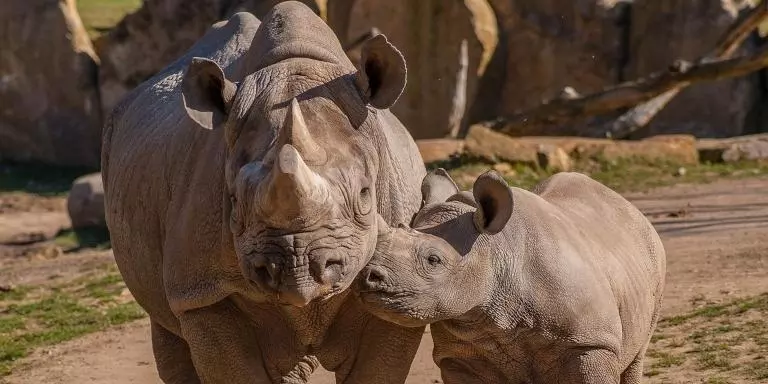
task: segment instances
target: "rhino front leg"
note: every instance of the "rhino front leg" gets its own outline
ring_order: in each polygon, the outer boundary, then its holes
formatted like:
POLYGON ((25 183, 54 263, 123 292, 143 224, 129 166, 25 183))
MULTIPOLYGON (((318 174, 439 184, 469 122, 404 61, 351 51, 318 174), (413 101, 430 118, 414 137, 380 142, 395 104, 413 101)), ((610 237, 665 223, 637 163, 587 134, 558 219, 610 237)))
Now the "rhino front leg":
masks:
POLYGON ((574 351, 565 362, 563 368, 559 371, 558 380, 544 382, 570 383, 579 384, 619 384, 621 372, 619 366, 619 362, 616 354, 604 349, 581 349, 583 350, 574 351))
POLYGON ((228 299, 211 306, 187 312, 179 317, 182 333, 189 345, 193 362, 202 383, 253 384, 262 384, 273 383, 264 366, 263 358, 252 326, 239 310, 228 299))
POLYGON ((398 326, 372 316, 364 330, 358 346, 358 352, 347 374, 337 371, 337 383, 344 384, 401 384, 405 382, 424 333, 425 327, 407 328, 398 326))
POLYGON ((166 384, 198 384, 200 381, 193 364, 188 346, 185 341, 152 320, 151 325, 151 334, 153 351, 160 379, 166 384))

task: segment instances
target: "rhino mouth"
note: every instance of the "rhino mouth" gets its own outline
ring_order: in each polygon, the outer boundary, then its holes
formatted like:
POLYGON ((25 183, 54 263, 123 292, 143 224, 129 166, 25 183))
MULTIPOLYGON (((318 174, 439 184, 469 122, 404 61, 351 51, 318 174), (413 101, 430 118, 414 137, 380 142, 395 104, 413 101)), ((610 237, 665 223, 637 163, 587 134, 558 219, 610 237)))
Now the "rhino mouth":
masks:
POLYGON ((428 324, 429 322, 423 319, 413 307, 408 304, 408 301, 401 297, 402 293, 397 293, 387 292, 380 290, 366 290, 360 291, 356 290, 355 293, 366 309, 380 319, 406 327, 420 327, 428 324))

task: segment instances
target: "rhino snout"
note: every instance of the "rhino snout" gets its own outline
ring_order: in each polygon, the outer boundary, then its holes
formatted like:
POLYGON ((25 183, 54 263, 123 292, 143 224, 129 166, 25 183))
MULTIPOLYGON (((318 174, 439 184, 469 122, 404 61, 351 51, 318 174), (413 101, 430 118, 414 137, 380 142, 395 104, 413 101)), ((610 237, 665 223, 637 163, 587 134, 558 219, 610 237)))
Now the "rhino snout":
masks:
POLYGON ((267 287, 273 290, 278 290, 282 280, 283 268, 281 264, 271 260, 264 256, 260 255, 251 259, 252 270, 253 272, 249 278, 262 287, 267 287))
POLYGON ((345 262, 343 256, 335 253, 324 253, 310 256, 305 267, 287 268, 283 255, 251 254, 245 261, 245 267, 247 271, 247 277, 267 294, 273 296, 279 301, 298 306, 302 306, 315 299, 328 293, 338 291, 343 285, 345 262))

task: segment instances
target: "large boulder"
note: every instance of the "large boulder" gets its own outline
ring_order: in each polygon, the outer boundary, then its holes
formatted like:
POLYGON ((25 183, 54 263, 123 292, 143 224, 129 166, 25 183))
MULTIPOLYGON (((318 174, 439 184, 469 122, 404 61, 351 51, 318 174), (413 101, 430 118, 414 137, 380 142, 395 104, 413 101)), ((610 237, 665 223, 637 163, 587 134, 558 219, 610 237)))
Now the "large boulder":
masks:
MULTIPOLYGON (((276 4, 285 0, 145 0, 138 11, 125 17, 115 28, 96 42, 96 48, 102 63, 99 75, 103 113, 108 113, 125 94, 139 84, 146 80, 187 51, 214 23, 224 19, 239 11, 248 11, 261 18, 276 4)), ((324 6, 325 1, 301 0, 318 13, 320 9, 318 2, 324 6)))
POLYGON ((77 13, 74 0, 2 0, 0 4, 0 158, 21 161, 32 161, 59 165, 98 166, 100 155, 101 121, 97 80, 97 61, 88 36, 77 13))
MULTIPOLYGON (((675 59, 695 60, 712 50, 725 32, 733 23, 741 7, 746 6, 749 2, 740 0, 708 1, 673 0, 636 0, 632 9, 630 51, 627 74, 631 79, 667 68, 675 59)), ((758 101, 759 76, 753 75, 736 79, 692 86, 681 93, 658 114, 647 128, 637 133, 642 136, 661 133, 689 133, 701 137, 720 137, 740 135, 747 130, 748 114, 758 101)))
MULTIPOLYGON (((351 43, 375 27, 385 35, 405 56, 408 67, 407 89, 392 110, 417 139, 456 137, 466 125, 466 112, 474 101, 479 77, 483 74, 497 43, 497 23, 492 9, 486 0, 445 1, 441 0, 341 0, 328 2, 328 22, 345 44, 351 43)), ((353 63, 357 58, 352 56, 353 63)))
POLYGON ((74 181, 67 200, 67 208, 73 228, 77 230, 93 228, 106 228, 104 201, 104 191, 101 174, 95 173, 90 175, 82 176, 74 181))
POLYGON ((625 57, 623 48, 625 25, 628 4, 617 0, 488 0, 496 13, 500 30, 500 44, 480 85, 480 95, 472 109, 472 120, 485 120, 533 107, 545 100, 556 97, 565 87, 571 87, 581 94, 597 91, 622 79, 621 68, 625 57))

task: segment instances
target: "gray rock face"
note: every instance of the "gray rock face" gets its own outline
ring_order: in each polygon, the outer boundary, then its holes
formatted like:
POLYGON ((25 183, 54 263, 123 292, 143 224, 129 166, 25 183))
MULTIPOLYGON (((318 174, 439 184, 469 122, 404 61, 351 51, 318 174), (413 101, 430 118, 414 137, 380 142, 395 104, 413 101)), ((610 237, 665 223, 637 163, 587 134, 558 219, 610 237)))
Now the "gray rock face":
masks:
POLYGON ((39 1, 5 0, 0 3, 0 158, 18 161, 33 161, 59 165, 98 166, 100 142, 100 113, 97 80, 97 60, 86 32, 75 9, 75 0, 45 0, 39 1))
POLYGON ((579 0, 571 1, 549 0, 490 0, 500 27, 500 42, 480 86, 479 97, 472 111, 472 120, 489 119, 535 106, 544 99, 551 99, 568 85, 584 95, 619 81, 622 54, 623 31, 621 23, 626 5, 619 1, 579 0))

